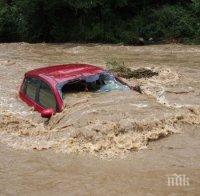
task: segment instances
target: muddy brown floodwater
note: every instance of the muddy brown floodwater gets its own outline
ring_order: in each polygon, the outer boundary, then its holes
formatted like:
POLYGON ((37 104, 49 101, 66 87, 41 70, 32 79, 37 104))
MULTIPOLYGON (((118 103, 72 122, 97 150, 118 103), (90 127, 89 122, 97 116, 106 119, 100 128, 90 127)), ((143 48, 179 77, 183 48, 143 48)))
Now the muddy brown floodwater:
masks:
POLYGON ((136 47, 129 46, 90 44, 85 45, 71 44, 40 44, 13 43, 9 44, 0 44, 0 195, 103 195, 200 195, 200 189, 200 77, 200 47, 179 45, 174 44, 136 47), (125 81, 132 85, 140 85, 143 95, 133 91, 102 93, 81 93, 68 95, 65 99, 65 108, 63 112, 52 117, 48 122, 41 118, 39 114, 35 112, 19 100, 17 93, 25 72, 32 69, 47 65, 73 63, 88 63, 104 67, 111 58, 123 62, 133 70, 140 68, 149 69, 159 74, 149 78, 131 79, 125 81), (181 175, 182 184, 168 184, 172 176, 181 175))

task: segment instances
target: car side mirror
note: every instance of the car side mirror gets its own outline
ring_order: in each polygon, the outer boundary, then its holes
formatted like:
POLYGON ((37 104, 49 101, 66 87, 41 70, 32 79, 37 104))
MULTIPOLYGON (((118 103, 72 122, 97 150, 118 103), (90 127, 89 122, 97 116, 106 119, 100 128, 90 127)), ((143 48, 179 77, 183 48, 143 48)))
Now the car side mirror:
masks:
POLYGON ((41 117, 46 118, 51 118, 53 116, 54 112, 55 111, 51 108, 47 108, 49 109, 44 109, 41 113, 41 117))

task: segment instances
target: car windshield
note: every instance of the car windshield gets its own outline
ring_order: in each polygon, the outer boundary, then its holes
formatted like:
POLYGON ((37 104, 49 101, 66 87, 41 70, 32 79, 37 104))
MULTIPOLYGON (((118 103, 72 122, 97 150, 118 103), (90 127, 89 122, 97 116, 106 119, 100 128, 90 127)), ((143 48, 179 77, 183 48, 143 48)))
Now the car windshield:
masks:
POLYGON ((108 73, 100 73, 102 74, 98 74, 86 77, 87 78, 76 80, 74 80, 67 83, 61 88, 62 97, 64 98, 66 94, 70 93, 83 92, 107 92, 115 90, 119 90, 122 91, 126 90, 130 90, 130 88, 126 85, 123 84, 112 75, 108 73))

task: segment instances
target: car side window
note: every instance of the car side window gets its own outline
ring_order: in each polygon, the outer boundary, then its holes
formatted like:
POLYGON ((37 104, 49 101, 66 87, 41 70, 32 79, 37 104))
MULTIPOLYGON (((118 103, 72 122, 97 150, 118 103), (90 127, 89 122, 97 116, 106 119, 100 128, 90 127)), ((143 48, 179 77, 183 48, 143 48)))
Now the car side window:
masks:
POLYGON ((27 78, 25 82, 25 84, 23 88, 26 94, 30 99, 35 100, 36 100, 36 96, 38 88, 39 88, 39 80, 38 80, 35 78, 27 78))
POLYGON ((54 95, 50 87, 48 86, 50 85, 48 85, 42 81, 41 82, 41 83, 38 96, 38 100, 39 104, 43 106, 43 107, 47 109, 49 108, 53 108, 56 112, 57 107, 56 100, 54 95))

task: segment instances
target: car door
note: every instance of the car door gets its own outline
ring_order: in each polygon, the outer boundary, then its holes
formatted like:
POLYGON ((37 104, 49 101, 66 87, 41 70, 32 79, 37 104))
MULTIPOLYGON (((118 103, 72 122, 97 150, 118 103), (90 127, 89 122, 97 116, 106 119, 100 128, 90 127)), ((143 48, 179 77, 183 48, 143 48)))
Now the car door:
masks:
POLYGON ((28 105, 35 108, 37 96, 38 90, 39 90, 40 82, 37 78, 31 77, 26 77, 22 89, 25 96, 25 100, 28 105))
POLYGON ((37 111, 38 109, 41 113, 42 110, 52 108, 56 113, 57 109, 57 104, 55 96, 52 90, 49 85, 45 82, 41 80, 40 83, 39 89, 37 95, 36 99, 37 105, 37 111))
POLYGON ((41 80, 37 78, 33 77, 30 77, 26 78, 22 88, 24 93, 26 97, 26 100, 25 100, 29 106, 34 107, 34 111, 35 110, 41 113, 44 109, 47 109, 52 108, 56 113, 57 109, 57 104, 54 93, 53 92, 48 84, 41 80))

